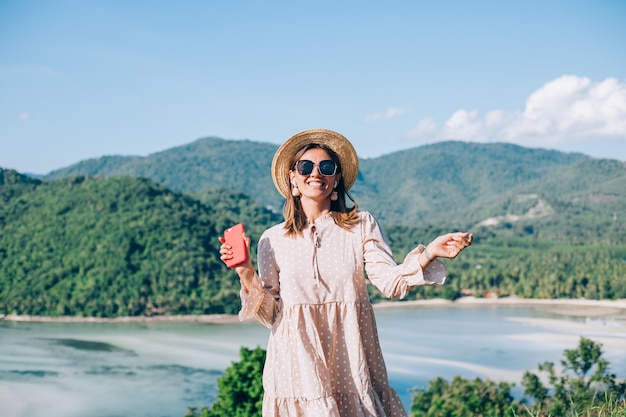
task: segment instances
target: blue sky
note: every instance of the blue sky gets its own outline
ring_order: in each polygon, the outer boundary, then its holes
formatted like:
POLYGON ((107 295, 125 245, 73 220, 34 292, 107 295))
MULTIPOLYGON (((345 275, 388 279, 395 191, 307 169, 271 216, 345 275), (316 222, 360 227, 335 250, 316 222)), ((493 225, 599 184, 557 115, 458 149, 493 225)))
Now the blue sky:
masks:
POLYGON ((451 139, 480 142, 511 142, 524 146, 583 152, 593 156, 626 159, 626 2, 617 0, 487 1, 314 1, 134 1, 0 0, 0 167, 41 174, 85 159, 107 155, 145 155, 209 136, 277 143, 301 130, 321 126, 346 134, 362 157, 373 157, 428 143, 451 139))

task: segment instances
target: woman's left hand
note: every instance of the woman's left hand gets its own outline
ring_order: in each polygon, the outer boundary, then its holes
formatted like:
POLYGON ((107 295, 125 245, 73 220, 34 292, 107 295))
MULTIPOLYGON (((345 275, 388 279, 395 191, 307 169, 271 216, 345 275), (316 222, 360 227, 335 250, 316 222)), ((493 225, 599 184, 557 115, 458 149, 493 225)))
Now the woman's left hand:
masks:
POLYGON ((431 257, 440 257, 452 259, 459 255, 461 251, 472 244, 473 239, 473 235, 467 232, 456 232, 439 236, 427 245, 427 250, 431 257))

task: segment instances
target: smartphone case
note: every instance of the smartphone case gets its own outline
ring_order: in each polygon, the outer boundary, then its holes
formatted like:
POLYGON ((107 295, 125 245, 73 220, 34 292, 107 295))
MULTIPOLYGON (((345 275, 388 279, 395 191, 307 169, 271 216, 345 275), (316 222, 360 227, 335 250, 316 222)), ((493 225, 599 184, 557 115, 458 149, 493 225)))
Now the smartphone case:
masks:
POLYGON ((231 268, 246 261, 247 257, 247 248, 243 237, 244 229, 244 225, 240 223, 225 230, 224 235, 225 243, 231 245, 233 253, 233 258, 232 258, 226 262, 226 267, 231 268))

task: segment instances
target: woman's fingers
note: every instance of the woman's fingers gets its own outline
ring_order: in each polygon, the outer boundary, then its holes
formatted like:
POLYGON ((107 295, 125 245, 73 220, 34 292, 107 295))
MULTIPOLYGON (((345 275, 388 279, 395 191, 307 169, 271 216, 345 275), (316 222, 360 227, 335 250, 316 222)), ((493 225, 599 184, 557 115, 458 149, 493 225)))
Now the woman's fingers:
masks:
POLYGON ((472 243, 473 239, 473 235, 467 232, 462 232, 464 233, 458 233, 453 235, 453 239, 458 242, 462 243, 463 245, 468 246, 472 243))
POLYGON ((218 237, 219 241, 222 243, 219 250, 220 255, 220 259, 224 262, 225 262, 233 257, 232 256, 231 246, 227 244, 225 244, 225 240, 222 236, 218 237))
POLYGON ((445 245, 447 248, 449 258, 454 258, 459 255, 460 252, 467 247, 470 246, 473 240, 473 236, 467 232, 458 232, 454 233, 447 234, 447 240, 445 241, 445 245))
POLYGON ((225 260, 232 258, 232 251, 228 248, 224 246, 220 249, 221 258, 220 256, 220 259, 225 260))

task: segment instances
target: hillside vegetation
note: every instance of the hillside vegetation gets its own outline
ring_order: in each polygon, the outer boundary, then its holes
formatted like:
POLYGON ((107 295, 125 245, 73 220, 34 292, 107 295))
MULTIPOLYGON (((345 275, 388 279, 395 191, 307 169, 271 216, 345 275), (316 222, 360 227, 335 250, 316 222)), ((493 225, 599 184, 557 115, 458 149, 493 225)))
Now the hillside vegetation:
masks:
MULTIPOLYGON (((457 375, 450 381, 440 377, 430 380, 427 387, 412 388, 411 417, 456 417, 473 416, 490 417, 549 416, 572 417, 623 417, 626 413, 626 380, 620 379, 610 372, 610 363, 604 356, 602 345, 582 336, 576 349, 565 349, 559 368, 552 362, 546 361, 538 364, 539 374, 529 371, 524 372, 519 390, 514 389, 519 383, 489 380, 476 377, 470 380, 457 375)), ((240 361, 232 363, 218 380, 219 395, 210 406, 199 407, 188 407, 184 417, 221 417, 227 415, 253 417, 261 417, 263 396, 262 372, 266 358, 266 351, 259 347, 251 350, 243 346, 240 350, 240 361)))
MULTIPOLYGON (((352 193, 362 208, 372 212, 382 223, 406 226, 443 225, 448 228, 480 230, 483 226, 550 239, 584 242, 589 241, 616 244, 626 241, 626 164, 620 161, 595 159, 582 155, 539 149, 531 149, 509 144, 478 144, 451 141, 428 145, 360 161, 360 172, 352 193)), ((277 145, 265 143, 206 138, 145 157, 106 157, 84 161, 50 173, 47 180, 76 175, 101 176, 124 175, 146 177, 175 191, 188 192, 225 189, 244 194, 266 207, 280 213, 282 199, 273 186, 270 175, 270 164, 277 145)))
POLYGON ((127 177, 104 179, 77 177, 41 183, 26 193, 10 192, 27 188, 33 181, 14 172, 0 171, 5 175, 19 180, 2 186, 3 193, 16 195, 0 207, 0 312, 42 315, 119 316, 134 315, 234 313, 239 309, 239 284, 235 273, 226 269, 218 258, 219 236, 223 229, 239 221, 244 221, 250 225, 248 233, 258 239, 260 229, 275 221, 275 215, 247 201, 245 197, 222 191, 205 197, 205 203, 143 179, 127 177), (234 203, 226 210, 222 209, 228 200, 234 203))
POLYGON ((49 180, 78 175, 103 177, 122 176, 144 177, 163 185, 174 191, 193 191, 225 189, 246 194, 263 205, 273 207, 278 211, 282 206, 282 198, 274 187, 268 170, 277 146, 272 144, 248 141, 231 141, 210 137, 153 154, 147 157, 127 156, 108 156, 82 161, 68 167, 53 171, 43 178, 49 180))
MULTIPOLYGON (((230 225, 243 221, 254 245, 264 229, 282 220, 276 204, 268 195, 276 193, 268 172, 274 145, 210 138, 147 157, 108 157, 83 162, 48 175, 43 181, 0 168, 0 313, 98 316, 233 313, 239 309, 239 280, 218 260, 218 236, 230 225), (90 176, 74 175, 85 169, 90 176)), ((353 193, 362 208, 377 215, 399 262, 417 243, 426 243, 439 234, 456 229, 472 231, 476 237, 474 245, 455 260, 446 262, 450 278, 445 286, 415 289, 408 299, 439 297, 454 299, 465 294, 551 298, 613 299, 626 297, 626 168, 622 162, 500 144, 482 145, 448 141, 364 161, 353 193)), ((372 299, 378 302, 380 294, 370 287, 372 299)))

